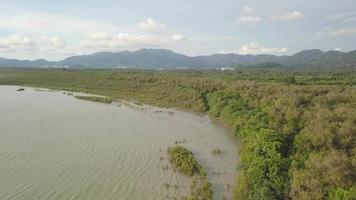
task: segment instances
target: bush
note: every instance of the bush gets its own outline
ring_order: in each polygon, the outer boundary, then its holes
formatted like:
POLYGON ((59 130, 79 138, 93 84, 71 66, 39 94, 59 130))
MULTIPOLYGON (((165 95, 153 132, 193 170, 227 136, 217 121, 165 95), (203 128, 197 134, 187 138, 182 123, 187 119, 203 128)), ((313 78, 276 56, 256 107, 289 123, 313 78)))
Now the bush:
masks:
POLYGON ((189 197, 185 197, 182 199, 189 200, 211 200, 213 195, 212 185, 208 182, 205 170, 201 166, 194 157, 193 153, 184 147, 180 145, 176 145, 168 148, 168 152, 169 160, 180 172, 189 176, 194 176, 191 186, 191 194, 189 197))
MULTIPOLYGON (((291 194, 292 199, 307 199, 311 197, 314 199, 323 199, 328 196, 328 191, 332 189, 332 188, 341 187, 343 188, 352 186, 353 179, 356 175, 349 158, 345 153, 335 150, 329 150, 323 152, 315 153, 311 153, 305 163, 305 167, 301 169, 297 170, 292 174, 291 187, 291 194)), ((339 195, 339 191, 335 191, 337 193, 331 195, 339 195)))
POLYGON ((169 147, 168 150, 169 160, 180 172, 189 176, 194 176, 197 172, 198 174, 203 173, 203 171, 202 167, 197 161, 194 157, 193 153, 184 147, 180 145, 176 145, 172 147, 169 147))
POLYGON ((328 196, 328 200, 355 200, 356 198, 356 187, 354 187, 347 190, 341 188, 337 188, 330 191, 328 196))

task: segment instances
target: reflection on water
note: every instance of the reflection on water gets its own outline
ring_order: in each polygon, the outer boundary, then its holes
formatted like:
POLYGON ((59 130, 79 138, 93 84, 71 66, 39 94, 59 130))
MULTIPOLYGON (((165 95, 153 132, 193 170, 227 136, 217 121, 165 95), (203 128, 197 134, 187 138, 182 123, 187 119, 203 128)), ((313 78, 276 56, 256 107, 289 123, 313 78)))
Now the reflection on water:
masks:
POLYGON ((20 87, 12 86, 0 86, 0 199, 18 200, 83 199, 87 200, 94 199, 102 200, 111 199, 161 199, 178 198, 189 193, 190 179, 173 171, 167 160, 166 149, 176 141, 185 141, 184 145, 191 149, 207 171, 209 180, 213 185, 215 198, 220 200, 224 194, 227 198, 232 195, 227 186, 233 184, 236 173, 237 159, 237 144, 227 130, 211 121, 205 116, 199 116, 189 113, 146 106, 135 106, 128 103, 116 103, 108 105, 75 99, 73 96, 65 95, 61 92, 51 92, 27 88, 23 91, 15 91, 20 87), (216 148, 223 149, 225 153, 221 155, 215 155, 211 152, 216 148))

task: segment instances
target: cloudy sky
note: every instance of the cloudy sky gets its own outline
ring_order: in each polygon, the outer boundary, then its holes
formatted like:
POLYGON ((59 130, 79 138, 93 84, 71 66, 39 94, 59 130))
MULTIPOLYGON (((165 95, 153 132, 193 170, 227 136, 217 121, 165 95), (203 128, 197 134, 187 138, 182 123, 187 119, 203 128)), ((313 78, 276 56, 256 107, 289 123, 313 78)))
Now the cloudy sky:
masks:
POLYGON ((44 58, 52 60, 56 60, 73 55, 86 54, 98 51, 111 51, 134 50, 142 48, 165 48, 188 55, 205 55, 218 53, 260 54, 264 53, 280 55, 288 55, 304 49, 313 49, 350 51, 356 49, 356 0, 270 0, 266 1, 254 0, 86 0, 0 0, 0 57, 31 59, 44 58))

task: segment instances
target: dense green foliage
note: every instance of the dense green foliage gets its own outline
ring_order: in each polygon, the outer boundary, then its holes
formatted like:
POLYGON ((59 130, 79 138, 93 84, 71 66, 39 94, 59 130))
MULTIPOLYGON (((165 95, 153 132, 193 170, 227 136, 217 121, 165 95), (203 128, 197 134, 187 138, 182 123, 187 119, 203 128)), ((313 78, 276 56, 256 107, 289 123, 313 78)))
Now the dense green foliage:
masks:
POLYGON ((211 93, 207 96, 208 100, 209 112, 212 116, 219 118, 235 129, 237 136, 242 140, 244 147, 241 153, 243 170, 240 175, 236 189, 236 197, 240 199, 263 199, 267 197, 271 199, 282 199, 286 187, 287 177, 287 161, 282 154, 284 137, 268 127, 269 120, 268 116, 261 110, 250 106, 242 100, 240 96, 232 93, 221 91, 211 93))
POLYGON ((331 190, 328 196, 328 200, 355 200, 356 198, 356 187, 354 187, 347 190, 345 190, 341 188, 337 188, 333 190, 331 190))
POLYGON ((197 161, 194 157, 193 153, 184 147, 180 145, 174 145, 176 146, 169 147, 168 150, 169 160, 175 167, 179 171, 184 174, 191 176, 195 175, 197 173, 199 174, 204 173, 202 167, 197 161))
POLYGON ((113 99, 125 99, 165 107, 173 107, 194 111, 205 112, 227 124, 242 142, 240 171, 235 188, 235 199, 352 199, 355 193, 356 175, 356 73, 312 73, 269 71, 236 71, 230 72, 208 71, 173 71, 93 70, 0 70, 0 84, 11 84, 42 87, 72 91, 80 91, 107 96, 113 99))
POLYGON ((195 158, 192 152, 186 148, 180 145, 175 145, 168 148, 169 161, 173 164, 175 168, 182 173, 189 176, 195 176, 192 182, 191 187, 191 194, 189 197, 185 197, 182 199, 189 200, 211 200, 212 198, 213 192, 211 184, 208 182, 205 170, 203 168, 198 162, 195 158))

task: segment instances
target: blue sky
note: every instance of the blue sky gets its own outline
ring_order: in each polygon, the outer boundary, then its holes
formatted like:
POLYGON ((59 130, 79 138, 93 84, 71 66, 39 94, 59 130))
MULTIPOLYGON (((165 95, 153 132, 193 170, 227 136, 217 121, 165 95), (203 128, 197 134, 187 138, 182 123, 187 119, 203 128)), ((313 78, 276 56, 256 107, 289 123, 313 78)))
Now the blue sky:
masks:
POLYGON ((0 0, 0 57, 33 59, 42 58, 57 60, 72 55, 87 54, 99 51, 111 51, 134 50, 142 48, 165 48, 189 55, 205 55, 218 53, 260 54, 264 53, 280 55, 288 55, 306 49, 313 49, 350 51, 356 49, 356 0, 271 0, 267 1, 255 0, 130 0, 60 0, 29 0, 25 1, 15 0, 8 1, 0 0))

